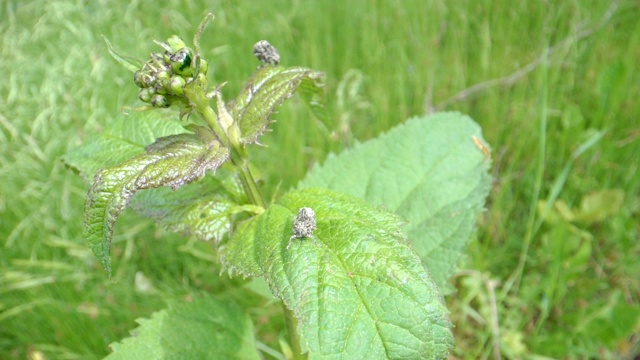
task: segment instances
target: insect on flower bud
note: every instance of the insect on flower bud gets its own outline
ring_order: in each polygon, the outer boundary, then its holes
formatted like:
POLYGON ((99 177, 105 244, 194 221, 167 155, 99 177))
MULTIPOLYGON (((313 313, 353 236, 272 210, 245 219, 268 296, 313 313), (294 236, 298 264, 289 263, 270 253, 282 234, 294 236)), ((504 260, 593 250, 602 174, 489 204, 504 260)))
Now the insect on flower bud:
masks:
POLYGON ((280 55, 277 49, 273 46, 266 40, 261 40, 254 45, 253 50, 253 54, 262 62, 271 65, 278 65, 280 62, 280 55))
POLYGON ((179 75, 186 76, 192 76, 194 71, 194 70, 191 66, 191 62, 192 58, 190 52, 187 48, 183 48, 177 52, 170 57, 171 65, 174 72, 179 75))

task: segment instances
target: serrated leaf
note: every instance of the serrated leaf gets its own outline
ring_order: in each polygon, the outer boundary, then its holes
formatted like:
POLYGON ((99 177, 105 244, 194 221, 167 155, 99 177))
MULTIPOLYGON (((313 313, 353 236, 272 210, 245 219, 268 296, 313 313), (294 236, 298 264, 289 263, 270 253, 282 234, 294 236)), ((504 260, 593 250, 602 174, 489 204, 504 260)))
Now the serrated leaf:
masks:
POLYGON ((278 66, 264 65, 256 70, 234 101, 229 104, 229 110, 233 118, 238 122, 241 133, 241 143, 247 144, 256 142, 258 137, 265 132, 271 121, 269 117, 283 101, 292 96, 302 81, 307 80, 306 87, 320 86, 319 80, 323 73, 300 67, 285 68, 278 66))
POLYGON ((231 271, 250 276, 263 276, 273 291, 294 313, 299 322, 299 330, 312 358, 378 359, 384 358, 444 359, 453 341, 446 309, 437 291, 437 287, 429 277, 418 257, 407 244, 399 226, 400 218, 380 208, 375 207, 356 197, 323 189, 310 188, 289 193, 282 200, 238 229, 235 235, 221 250, 222 261, 231 271), (316 213, 317 227, 312 238, 292 239, 294 218, 301 207, 311 207, 316 213))
POLYGON ((142 61, 126 56, 122 56, 118 54, 106 36, 103 35, 103 38, 107 46, 109 52, 112 57, 119 63, 130 71, 135 72, 142 67, 142 61))
POLYGON ((110 276, 110 262, 109 251, 115 222, 120 213, 124 210, 132 196, 140 190, 169 186, 174 190, 187 183, 202 177, 207 170, 216 170, 228 157, 228 149, 222 147, 218 141, 211 140, 205 141, 199 136, 195 134, 179 134, 158 139, 155 143, 147 147, 147 151, 119 165, 101 170, 95 176, 93 185, 87 195, 85 206, 85 226, 90 247, 110 276))
POLYGON ((439 113, 430 116, 414 118, 375 139, 369 141, 328 159, 324 165, 314 167, 300 184, 298 188, 323 187, 357 196, 371 203, 383 206, 407 219, 408 223, 404 228, 409 240, 436 282, 441 289, 449 289, 448 280, 454 272, 455 267, 470 239, 478 214, 482 209, 490 187, 489 164, 489 148, 482 139, 480 127, 468 117, 458 113, 439 113))
POLYGON ((310 108, 315 116, 328 127, 331 121, 327 110, 326 101, 324 90, 324 83, 322 77, 320 76, 308 77, 303 78, 299 86, 298 92, 301 97, 310 108))
POLYGON ((145 359, 153 360, 158 359, 260 359, 259 355, 256 349, 251 319, 237 306, 233 304, 233 300, 223 301, 204 296, 195 296, 191 302, 183 302, 173 301, 167 309, 152 314, 151 319, 137 319, 140 326, 132 332, 132 337, 127 338, 120 342, 111 344, 113 351, 106 359, 112 360, 145 359))
POLYGON ((144 152, 145 147, 153 142, 158 138, 175 134, 186 133, 186 131, 178 120, 173 120, 168 113, 159 111, 152 112, 137 112, 117 118, 104 133, 91 140, 85 142, 81 146, 66 153, 62 158, 65 163, 79 171, 80 175, 87 181, 91 181, 99 169, 116 165, 134 156, 144 152))
POLYGON ((154 219, 157 223, 171 231, 180 233, 187 236, 195 236, 201 240, 214 240, 217 244, 230 230, 234 217, 237 213, 254 210, 238 204, 247 203, 243 193, 237 191, 236 185, 232 180, 236 175, 223 172, 212 176, 206 176, 203 180, 186 185, 176 191, 166 188, 153 189, 138 193, 131 203, 130 208, 144 216, 154 219))

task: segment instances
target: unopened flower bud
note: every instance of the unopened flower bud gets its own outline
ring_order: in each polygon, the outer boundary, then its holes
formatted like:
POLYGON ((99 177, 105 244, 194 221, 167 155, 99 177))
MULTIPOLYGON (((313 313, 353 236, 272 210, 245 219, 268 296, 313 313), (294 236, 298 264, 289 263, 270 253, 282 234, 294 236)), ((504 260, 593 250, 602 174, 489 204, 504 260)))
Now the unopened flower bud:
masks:
POLYGON ((153 84, 153 77, 143 69, 138 71, 134 74, 134 81, 140 88, 144 88, 149 87, 153 84))
POLYGON ((184 87, 186 83, 186 80, 181 76, 177 76, 175 75, 171 77, 171 79, 169 85, 170 92, 175 95, 183 95, 184 93, 184 87))
POLYGON ((200 58, 200 73, 206 74, 208 69, 208 62, 204 59, 200 58))
POLYGON ((157 72, 155 76, 156 76, 156 81, 163 82, 161 81, 169 80, 171 76, 171 74, 166 70, 161 70, 157 72))
POLYGON ((138 96, 141 101, 146 102, 150 102, 153 95, 149 88, 143 88, 138 92, 138 96))
POLYGON ((145 84, 143 79, 144 75, 144 73, 140 70, 139 70, 134 73, 134 82, 137 86, 141 88, 145 87, 145 84))
POLYGON ((156 82, 153 88, 154 88, 156 93, 159 94, 163 95, 167 94, 167 89, 164 84, 164 82, 156 82))
POLYGON ((201 72, 197 75, 196 79, 200 82, 199 83, 204 85, 202 86, 206 86, 207 82, 208 84, 207 79, 205 73, 201 72))
POLYGON ((184 48, 186 48, 186 44, 185 43, 180 37, 176 35, 173 35, 167 39, 167 43, 171 49, 171 52, 175 53, 184 48))
POLYGON ((162 64, 164 59, 164 53, 154 52, 152 53, 151 54, 151 61, 156 63, 158 64, 162 64))
POLYGON ((165 96, 158 94, 157 94, 152 97, 150 102, 153 107, 162 108, 166 108, 170 106, 170 104, 168 100, 165 96))
POLYGON ((185 87, 191 82, 197 82, 192 86, 204 89, 208 88, 206 74, 208 67, 207 61, 195 56, 193 50, 187 47, 184 41, 179 37, 175 35, 168 38, 166 42, 154 41, 165 51, 151 53, 150 59, 143 64, 141 69, 135 72, 134 81, 141 89, 138 94, 141 101, 148 102, 154 107, 163 108, 175 105, 181 107, 192 106, 185 97, 185 87), (195 62, 197 62, 198 74, 196 74, 195 62))
POLYGON ((168 52, 165 52, 163 56, 163 63, 166 64, 170 65, 171 63, 171 58, 172 54, 168 52))

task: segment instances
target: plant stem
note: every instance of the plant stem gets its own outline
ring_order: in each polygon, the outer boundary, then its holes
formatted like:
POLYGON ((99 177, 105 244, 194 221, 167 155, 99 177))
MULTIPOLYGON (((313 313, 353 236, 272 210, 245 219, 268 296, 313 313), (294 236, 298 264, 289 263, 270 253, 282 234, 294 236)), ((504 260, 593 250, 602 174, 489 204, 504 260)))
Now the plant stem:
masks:
MULTIPOLYGON (((196 106, 196 111, 201 114, 223 146, 227 147, 230 151, 230 160, 235 165, 239 172, 243 188, 249 200, 253 204, 266 208, 266 204, 258 187, 251 171, 246 150, 236 141, 231 141, 226 133, 218 121, 218 117, 215 111, 211 107, 202 89, 193 87, 190 93, 190 98, 196 106)), ((302 353, 299 334, 297 332, 297 321, 292 311, 287 309, 283 302, 283 307, 293 359, 307 359, 306 355, 302 353)))
MULTIPOLYGON (((263 208, 266 208, 266 204, 258 187, 252 173, 250 168, 250 164, 245 154, 242 154, 245 156, 240 156, 239 159, 235 159, 232 155, 232 161, 240 171, 240 178, 243 185, 244 190, 252 204, 257 205, 263 208)), ((245 153, 243 150, 242 153, 245 153)))
POLYGON ((229 148, 231 161, 240 172, 240 177, 243 188, 250 202, 263 208, 266 208, 266 204, 251 172, 246 152, 242 146, 231 141, 217 119, 217 115, 209 104, 209 99, 207 99, 202 89, 197 88, 190 92, 189 97, 196 106, 196 110, 205 120, 223 146, 229 148))

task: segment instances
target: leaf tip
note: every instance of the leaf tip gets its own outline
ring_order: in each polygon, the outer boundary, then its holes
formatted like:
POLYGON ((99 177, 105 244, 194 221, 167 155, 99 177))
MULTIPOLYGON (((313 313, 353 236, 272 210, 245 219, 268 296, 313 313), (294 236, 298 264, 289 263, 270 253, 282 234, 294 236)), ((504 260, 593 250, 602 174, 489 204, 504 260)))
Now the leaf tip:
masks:
POLYGON ((112 57, 119 63, 132 72, 136 72, 140 68, 142 64, 138 64, 134 63, 133 59, 126 59, 122 56, 117 53, 113 46, 108 39, 103 33, 102 36, 107 46, 109 52, 112 57))

